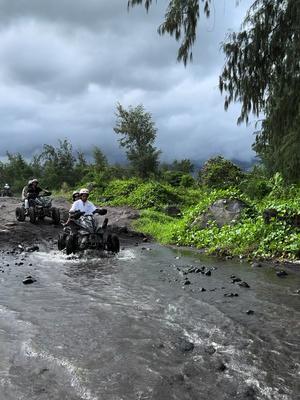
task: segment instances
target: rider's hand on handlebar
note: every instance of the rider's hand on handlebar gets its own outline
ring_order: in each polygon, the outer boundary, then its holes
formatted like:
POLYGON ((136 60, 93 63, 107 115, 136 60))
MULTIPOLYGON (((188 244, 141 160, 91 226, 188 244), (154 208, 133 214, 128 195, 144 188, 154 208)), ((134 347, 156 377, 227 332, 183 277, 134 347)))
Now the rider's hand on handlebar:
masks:
POLYGON ((84 215, 86 213, 83 211, 75 210, 77 211, 73 211, 69 213, 71 219, 77 219, 84 215))
POLYGON ((100 215, 106 215, 107 213, 107 209, 97 209, 94 211, 94 215, 96 213, 100 215))

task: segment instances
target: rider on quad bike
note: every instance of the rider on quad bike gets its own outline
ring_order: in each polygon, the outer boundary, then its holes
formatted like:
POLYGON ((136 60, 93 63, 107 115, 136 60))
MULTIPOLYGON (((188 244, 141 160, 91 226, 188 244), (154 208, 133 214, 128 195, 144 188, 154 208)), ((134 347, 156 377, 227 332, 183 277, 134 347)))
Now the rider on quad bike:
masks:
POLYGON ((46 217, 50 217, 56 225, 60 223, 60 212, 58 208, 52 206, 52 200, 49 196, 52 194, 46 189, 42 189, 38 184, 38 179, 31 179, 28 183, 22 190, 22 199, 23 203, 21 207, 16 207, 16 217, 18 221, 24 221, 28 215, 31 223, 35 223, 37 219, 42 220, 46 217))
POLYGON ((12 193, 9 185, 6 183, 4 186, 3 190, 2 191, 2 196, 4 197, 6 196, 11 197, 12 195, 12 193))
POLYGON ((94 214, 106 215, 107 210, 97 208, 92 202, 88 201, 89 191, 88 189, 82 189, 79 191, 80 199, 75 201, 69 211, 69 217, 67 221, 64 225, 64 233, 59 236, 58 245, 59 250, 66 248, 67 254, 74 253, 78 250, 84 250, 88 248, 95 248, 103 250, 109 250, 115 252, 119 252, 119 239, 114 235, 108 235, 106 231, 108 220, 106 217, 101 227, 99 224, 94 218, 94 214))
POLYGON ((72 201, 74 202, 80 199, 80 190, 75 190, 72 194, 72 201))
POLYGON ((25 207, 25 215, 29 215, 28 214, 29 207, 33 207, 34 205, 35 200, 43 190, 45 192, 49 192, 43 189, 38 185, 39 183, 37 179, 31 179, 33 180, 29 180, 27 185, 23 187, 22 194, 22 200, 24 201, 25 207))

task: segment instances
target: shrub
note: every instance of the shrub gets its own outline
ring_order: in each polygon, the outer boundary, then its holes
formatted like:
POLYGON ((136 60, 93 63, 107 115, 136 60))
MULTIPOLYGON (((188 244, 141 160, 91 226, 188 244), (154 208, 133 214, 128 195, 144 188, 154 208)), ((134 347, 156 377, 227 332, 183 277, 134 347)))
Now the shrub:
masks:
POLYGON ((225 188, 239 184, 243 176, 243 173, 240 168, 230 161, 225 159, 221 156, 217 156, 210 159, 204 164, 202 168, 199 172, 200 183, 208 187, 215 188, 225 188))
POLYGON ((151 208, 159 209, 168 204, 178 203, 180 200, 179 196, 172 190, 172 187, 155 182, 154 181, 142 184, 133 191, 128 198, 129 204, 135 207, 140 209, 151 208))

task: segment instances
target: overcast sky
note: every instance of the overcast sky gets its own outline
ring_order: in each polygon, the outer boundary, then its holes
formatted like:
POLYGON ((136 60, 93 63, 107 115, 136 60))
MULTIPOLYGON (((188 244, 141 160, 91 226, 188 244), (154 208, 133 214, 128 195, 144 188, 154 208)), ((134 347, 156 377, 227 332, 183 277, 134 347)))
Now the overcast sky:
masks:
POLYGON ((0 0, 0 158, 7 152, 20 152, 28 157, 39 151, 44 143, 57 145, 57 138, 68 138, 75 148, 89 153, 93 145, 100 146, 112 162, 122 159, 123 150, 119 148, 114 130, 116 102, 125 106, 142 104, 152 115, 158 131, 156 144, 162 151, 162 159, 166 161, 187 158, 199 160, 218 154, 242 160, 250 160, 254 155, 251 149, 254 126, 237 126, 236 122, 239 112, 239 105, 233 106, 225 113, 223 106, 224 99, 218 89, 218 77, 224 63, 224 57, 220 50, 220 43, 228 32, 239 28, 246 11, 253 0, 241 0, 238 7, 235 0, 213 0, 212 16, 208 21, 202 15, 197 43, 194 50, 194 62, 186 67, 176 62, 178 43, 168 36, 160 37, 156 30, 162 19, 168 1, 159 0, 147 15, 143 7, 137 7, 127 13, 127 0, 0 0))

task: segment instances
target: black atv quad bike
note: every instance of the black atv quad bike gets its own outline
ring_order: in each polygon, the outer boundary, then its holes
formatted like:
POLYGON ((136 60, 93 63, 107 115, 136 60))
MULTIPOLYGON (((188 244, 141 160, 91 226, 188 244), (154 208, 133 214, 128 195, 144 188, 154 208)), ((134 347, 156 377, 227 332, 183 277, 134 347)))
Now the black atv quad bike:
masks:
MULTIPOLYGON (((66 249, 66 255, 90 249, 103 251, 104 250, 116 253, 120 252, 120 244, 118 236, 113 234, 108 233, 107 227, 108 221, 107 217, 102 224, 92 215, 83 215, 85 213, 77 212, 71 221, 70 225, 65 227, 63 232, 59 235, 58 242, 58 249, 61 250, 66 249)), ((108 212, 104 208, 96 211, 97 214, 103 215, 108 212)))
POLYGON ((30 199, 28 214, 26 212, 24 202, 21 207, 17 207, 15 212, 16 214, 16 219, 19 221, 25 221, 26 216, 28 216, 31 223, 35 223, 37 219, 42 220, 46 217, 51 218, 54 224, 57 225, 60 223, 60 212, 58 208, 52 206, 52 200, 49 196, 52 194, 50 192, 46 192, 41 196, 39 196, 34 199, 30 199))
POLYGON ((12 197, 13 193, 12 195, 12 192, 10 188, 4 188, 2 191, 1 195, 4 197, 12 197))

